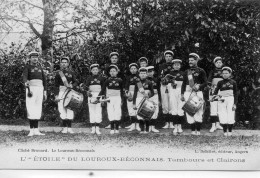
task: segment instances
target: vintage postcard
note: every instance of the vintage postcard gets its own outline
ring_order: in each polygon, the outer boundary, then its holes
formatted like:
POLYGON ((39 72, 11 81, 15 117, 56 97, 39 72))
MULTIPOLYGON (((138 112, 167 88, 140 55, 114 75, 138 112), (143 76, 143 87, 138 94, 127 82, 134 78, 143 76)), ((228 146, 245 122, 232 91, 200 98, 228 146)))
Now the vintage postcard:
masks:
POLYGON ((61 0, 57 1, 51 0, 1 0, 0 5, 0 158, 0 169, 37 169, 115 170, 260 170, 260 165, 260 25, 260 4, 258 0, 214 0, 210 1, 204 0, 149 0, 145 1, 101 0, 61 0))

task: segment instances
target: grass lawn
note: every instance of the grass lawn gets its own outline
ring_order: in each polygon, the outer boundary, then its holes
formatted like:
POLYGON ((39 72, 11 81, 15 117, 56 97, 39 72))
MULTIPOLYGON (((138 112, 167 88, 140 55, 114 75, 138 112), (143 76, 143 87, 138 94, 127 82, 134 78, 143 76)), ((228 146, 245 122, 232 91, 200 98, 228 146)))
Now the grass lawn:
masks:
POLYGON ((116 135, 109 135, 107 129, 106 133, 99 136, 86 133, 69 134, 65 134, 53 132, 49 132, 44 136, 39 136, 27 137, 28 131, 0 131, 0 145, 4 147, 14 146, 17 144, 25 144, 27 145, 35 143, 39 144, 62 145, 71 144, 73 145, 88 144, 89 146, 102 148, 113 147, 120 148, 143 147, 151 147, 160 149, 164 148, 187 149, 193 149, 210 148, 215 149, 222 148, 230 149, 234 148, 253 149, 259 149, 260 145, 260 137, 255 135, 251 136, 239 136, 225 137, 221 135, 217 136, 212 136, 204 135, 198 136, 184 135, 180 135, 174 136, 172 133, 168 132, 157 134, 147 134, 143 135, 136 132, 132 133, 121 132, 120 134, 116 135))

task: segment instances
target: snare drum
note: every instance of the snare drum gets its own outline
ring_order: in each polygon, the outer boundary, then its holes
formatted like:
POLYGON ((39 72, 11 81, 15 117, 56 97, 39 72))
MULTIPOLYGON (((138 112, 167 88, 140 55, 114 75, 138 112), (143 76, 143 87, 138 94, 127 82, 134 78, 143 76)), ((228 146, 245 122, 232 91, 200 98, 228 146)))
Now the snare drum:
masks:
POLYGON ((72 110, 80 109, 82 105, 84 98, 83 94, 71 89, 72 90, 68 90, 68 91, 65 95, 64 104, 63 102, 64 107, 72 110))
POLYGON ((137 115, 145 119, 146 120, 150 120, 154 113, 156 108, 156 106, 154 102, 149 100, 150 99, 143 98, 140 103, 137 111, 137 115))
POLYGON ((187 102, 183 105, 182 109, 189 114, 189 115, 194 116, 199 109, 201 108, 204 103, 204 100, 200 97, 195 94, 197 93, 192 93, 187 102))

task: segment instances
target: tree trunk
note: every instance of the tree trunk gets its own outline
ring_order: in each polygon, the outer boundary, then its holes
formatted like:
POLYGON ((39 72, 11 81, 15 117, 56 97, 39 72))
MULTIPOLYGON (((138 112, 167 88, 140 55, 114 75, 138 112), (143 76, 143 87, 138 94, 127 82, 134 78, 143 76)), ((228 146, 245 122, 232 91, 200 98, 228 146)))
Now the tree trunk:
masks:
POLYGON ((42 0, 43 3, 44 17, 43 31, 41 36, 42 46, 42 54, 45 55, 46 55, 51 48, 52 46, 52 41, 54 25, 55 17, 54 0, 42 0))

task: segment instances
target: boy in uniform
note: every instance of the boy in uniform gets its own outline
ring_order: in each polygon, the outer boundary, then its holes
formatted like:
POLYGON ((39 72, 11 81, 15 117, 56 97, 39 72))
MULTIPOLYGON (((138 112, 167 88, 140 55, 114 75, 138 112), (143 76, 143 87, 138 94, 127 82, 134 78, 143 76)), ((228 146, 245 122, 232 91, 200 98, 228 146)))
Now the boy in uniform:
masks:
POLYGON ((65 133, 69 133, 73 134, 74 133, 72 129, 71 130, 72 121, 74 118, 74 111, 69 109, 65 108, 63 104, 64 102, 64 97, 68 89, 76 87, 78 84, 75 74, 69 67, 69 65, 70 61, 68 57, 62 57, 60 61, 60 66, 61 70, 56 73, 55 80, 55 86, 56 88, 54 92, 56 96, 54 100, 58 101, 58 108, 60 115, 61 120, 62 118, 63 124, 63 130, 60 132, 65 133))
POLYGON ((99 74, 99 64, 92 64, 90 67, 90 69, 92 74, 93 75, 88 77, 84 85, 87 91, 88 97, 88 101, 90 121, 92 128, 92 129, 91 133, 93 134, 97 133, 99 136, 101 133, 99 127, 99 126, 102 121, 102 110, 101 103, 96 103, 94 102, 96 98, 98 96, 105 81, 105 78, 100 75, 99 74))
POLYGON ((177 133, 181 133, 183 132, 181 123, 182 124, 184 120, 184 112, 182 108, 184 104, 184 103, 181 99, 181 87, 183 82, 183 78, 184 72, 182 71, 180 71, 182 60, 178 59, 175 59, 171 62, 173 62, 173 68, 174 70, 170 72, 170 75, 174 76, 175 78, 172 84, 172 88, 171 86, 169 90, 169 94, 171 97, 170 104, 172 107, 170 111, 170 112, 172 115, 172 121, 175 125, 174 126, 173 134, 176 135, 177 133))
MULTIPOLYGON (((205 87, 207 84, 207 79, 205 71, 197 65, 197 64, 200 59, 199 55, 195 53, 190 53, 189 56, 189 63, 190 69, 189 69, 185 71, 182 85, 181 90, 181 100, 184 101, 188 101, 188 100, 192 94, 196 94, 197 96, 203 100, 203 95, 202 91, 205 87)), ((194 116, 190 115, 191 114, 186 113, 187 121, 191 126, 191 130, 192 130, 191 134, 194 135, 200 135, 200 131, 202 122, 203 110, 203 105, 195 114, 194 116)))
MULTIPOLYGON (((106 64, 105 67, 104 73, 107 78, 110 77, 110 65, 116 65, 118 68, 118 72, 117 77, 122 79, 123 81, 125 78, 124 73, 125 71, 124 66, 120 65, 119 60, 119 53, 117 52, 111 52, 109 55, 110 63, 106 64)), ((112 127, 109 125, 104 128, 109 129, 112 127)))
MULTIPOLYGON (((211 85, 210 92, 210 98, 212 98, 212 96, 216 87, 218 82, 222 80, 223 80, 222 74, 222 70, 223 62, 221 57, 217 57, 213 60, 215 67, 209 74, 208 81, 211 85)), ((218 129, 222 130, 223 129, 220 125, 218 115, 218 101, 213 101, 211 102, 210 103, 210 118, 212 125, 212 126, 209 132, 213 132, 218 129)))
MULTIPOLYGON (((110 122, 111 128, 110 134, 119 133, 119 122, 121 118, 122 112, 121 107, 123 95, 123 83, 122 79, 117 77, 118 72, 119 70, 117 66, 115 65, 110 65, 109 68, 110 77, 106 80, 98 96, 104 95, 110 99, 110 102, 107 103, 107 106, 108 118, 110 122)), ((99 97, 96 99, 98 100, 101 98, 99 97)))
POLYGON ((148 65, 148 59, 145 57, 140 57, 142 58, 138 58, 140 59, 138 60, 140 68, 143 67, 147 67, 148 65))
POLYGON ((130 126, 128 131, 132 131, 135 130, 135 129, 140 131, 139 123, 137 123, 136 110, 134 110, 133 105, 133 96, 136 83, 140 81, 137 71, 138 69, 138 65, 135 63, 131 63, 129 66, 130 74, 131 72, 130 76, 127 77, 126 82, 125 89, 125 93, 127 97, 127 106, 130 119, 130 120, 132 123, 130 126))
POLYGON ((238 99, 237 89, 237 85, 235 81, 231 78, 232 69, 229 67, 223 67, 222 69, 223 79, 217 83, 217 86, 213 94, 215 95, 219 95, 219 97, 225 101, 218 101, 218 111, 220 123, 222 124, 225 137, 226 136, 230 136, 232 135, 232 131, 233 125, 235 122, 235 112, 238 99))
MULTIPOLYGON (((147 79, 147 69, 143 67, 142 66, 139 70, 139 72, 140 82, 137 82, 135 88, 133 99, 133 103, 134 107, 137 111, 138 108, 137 109, 136 105, 139 106, 140 101, 141 102, 144 97, 147 98, 153 97, 154 93, 152 82, 147 79)), ((137 118, 139 121, 140 126, 141 130, 141 134, 150 132, 149 131, 149 120, 146 119, 141 117, 142 116, 137 115, 137 118), (145 131, 144 128, 144 127, 146 127, 145 131)))
POLYGON ((159 107, 159 102, 161 101, 160 88, 160 80, 159 82, 158 78, 154 77, 154 66, 149 66, 147 67, 148 75, 147 79, 151 81, 153 86, 154 94, 149 100, 153 101, 156 105, 156 109, 155 112, 152 117, 150 121, 150 127, 149 131, 157 133, 160 131, 155 128, 156 122, 157 117, 158 119, 159 107))
POLYGON ((40 120, 42 113, 42 102, 47 99, 46 84, 46 78, 42 69, 38 62, 39 53, 37 52, 33 52, 29 53, 30 63, 30 64, 26 65, 23 72, 23 82, 25 83, 26 89, 26 100, 27 118, 29 119, 30 125, 30 131, 28 135, 28 136, 39 135, 46 135, 39 131, 38 125, 38 121, 40 120))
POLYGON ((163 113, 164 119, 166 123, 166 124, 163 128, 165 129, 170 128, 174 128, 173 123, 171 120, 172 117, 170 113, 170 108, 172 108, 170 104, 169 88, 171 87, 171 83, 166 82, 163 78, 173 70, 172 66, 172 62, 174 53, 170 50, 168 50, 164 52, 164 57, 166 62, 160 65, 159 68, 159 72, 161 84, 160 86, 161 96, 162 111, 163 113))

